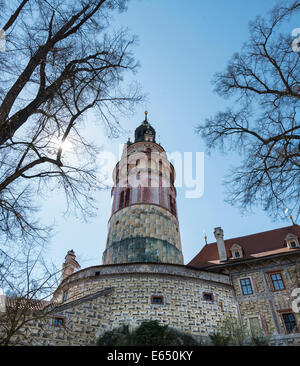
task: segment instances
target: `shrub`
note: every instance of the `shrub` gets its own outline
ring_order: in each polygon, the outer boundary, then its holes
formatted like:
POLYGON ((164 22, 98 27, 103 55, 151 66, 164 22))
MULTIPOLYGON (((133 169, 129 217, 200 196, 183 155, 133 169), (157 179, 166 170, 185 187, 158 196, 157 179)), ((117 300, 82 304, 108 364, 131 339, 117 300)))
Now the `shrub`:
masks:
POLYGON ((96 344, 98 346, 130 346, 132 342, 132 338, 127 325, 124 325, 120 327, 110 331, 105 332, 102 336, 97 339, 96 344))
POLYGON ((270 341, 270 336, 265 336, 259 329, 254 335, 250 333, 245 324, 232 317, 227 317, 223 322, 218 331, 213 334, 209 336, 213 346, 268 346, 270 341))
POLYGON ((209 337, 213 346, 228 346, 231 340, 232 339, 228 336, 223 335, 219 333, 216 333, 212 335, 209 335, 209 337))
POLYGON ((99 346, 194 346, 201 345, 190 335, 168 327, 168 325, 160 325, 157 320, 143 321, 140 326, 136 328, 133 332, 129 332, 128 326, 123 326, 107 332, 97 339, 96 344, 99 346))

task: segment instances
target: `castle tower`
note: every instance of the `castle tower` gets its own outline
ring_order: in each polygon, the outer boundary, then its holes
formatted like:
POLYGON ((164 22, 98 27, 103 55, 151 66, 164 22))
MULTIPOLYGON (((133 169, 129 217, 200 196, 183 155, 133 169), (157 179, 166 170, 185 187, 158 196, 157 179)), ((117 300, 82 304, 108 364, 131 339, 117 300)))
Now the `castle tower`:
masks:
POLYGON ((145 112, 145 119, 135 131, 135 142, 128 141, 125 145, 121 159, 117 164, 113 173, 114 185, 112 189, 112 210, 108 225, 108 232, 106 248, 103 254, 103 264, 111 264, 135 262, 151 262, 183 264, 183 259, 177 214, 176 197, 176 190, 174 186, 175 173, 173 165, 168 161, 166 152, 155 140, 156 132, 147 119, 147 112, 145 112))

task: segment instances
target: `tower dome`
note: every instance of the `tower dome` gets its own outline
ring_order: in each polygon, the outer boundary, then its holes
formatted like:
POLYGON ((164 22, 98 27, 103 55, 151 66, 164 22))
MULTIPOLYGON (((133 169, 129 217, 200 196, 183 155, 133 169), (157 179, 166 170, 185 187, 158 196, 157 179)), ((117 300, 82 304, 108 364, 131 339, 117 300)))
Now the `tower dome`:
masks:
POLYGON ((148 113, 149 112, 145 111, 145 119, 140 126, 137 127, 135 131, 135 142, 148 141, 155 142, 155 137, 156 133, 155 130, 150 124, 147 119, 147 115, 148 113))
POLYGON ((174 185, 175 173, 173 165, 168 161, 166 153, 162 146, 155 142, 155 131, 147 119, 147 112, 145 112, 145 120, 135 131, 135 142, 124 144, 124 149, 121 160, 117 163, 113 173, 114 185, 112 189, 112 212, 108 224, 108 233, 106 247, 103 256, 103 264, 110 264, 136 262, 150 262, 183 264, 183 258, 182 254, 176 203, 176 189, 174 185))

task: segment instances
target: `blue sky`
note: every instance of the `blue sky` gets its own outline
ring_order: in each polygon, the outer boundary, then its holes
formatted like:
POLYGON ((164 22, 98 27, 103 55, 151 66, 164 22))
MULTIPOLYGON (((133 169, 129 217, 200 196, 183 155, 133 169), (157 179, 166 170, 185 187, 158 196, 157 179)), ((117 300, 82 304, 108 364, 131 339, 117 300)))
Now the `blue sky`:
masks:
MULTIPOLYGON (((239 51, 244 41, 248 39, 248 23, 258 15, 266 14, 275 4, 275 0, 225 0, 187 0, 132 0, 129 4, 127 12, 115 15, 114 20, 115 27, 126 27, 139 38, 139 43, 134 52, 141 65, 134 79, 140 83, 149 100, 137 108, 133 116, 119 119, 122 126, 130 132, 124 134, 117 139, 109 140, 101 127, 93 131, 93 136, 105 149, 117 153, 120 143, 127 141, 128 136, 133 137, 134 129, 142 122, 145 108, 149 111, 148 119, 155 128, 165 151, 194 152, 206 151, 204 143, 194 130, 197 125, 226 106, 225 102, 214 93, 211 81, 215 72, 223 70, 233 53, 239 51)), ((236 208, 224 203, 225 194, 222 182, 230 166, 238 163, 240 158, 233 154, 222 154, 216 151, 210 156, 205 152, 205 194, 199 199, 189 199, 185 197, 185 188, 177 189, 177 203, 182 244, 185 263, 189 262, 200 250, 204 244, 203 229, 207 232, 209 242, 214 241, 213 227, 222 226, 226 238, 240 236, 290 225, 289 219, 284 222, 274 222, 259 207, 251 214, 244 214, 236 208)), ((43 206, 43 221, 56 222, 56 233, 49 246, 48 255, 56 264, 61 265, 67 250, 74 250, 82 267, 101 264, 102 253, 105 248, 108 221, 111 207, 110 191, 104 191, 97 195, 99 215, 86 224, 71 216, 63 217, 64 204, 60 196, 49 196, 43 206)), ((291 32, 298 24, 291 24, 291 32)))

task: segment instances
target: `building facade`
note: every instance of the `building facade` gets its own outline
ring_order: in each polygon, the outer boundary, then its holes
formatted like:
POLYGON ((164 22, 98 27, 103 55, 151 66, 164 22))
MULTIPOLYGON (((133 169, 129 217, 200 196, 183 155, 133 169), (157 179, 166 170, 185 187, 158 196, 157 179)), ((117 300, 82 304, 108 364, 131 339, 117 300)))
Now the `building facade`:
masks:
POLYGON ((177 211, 174 167, 168 160, 165 150, 156 140, 156 132, 147 119, 147 113, 145 119, 136 130, 134 142, 127 141, 123 153, 113 172, 114 185, 112 189, 112 209, 108 224, 108 235, 101 265, 81 269, 73 250, 67 253, 62 270, 62 281, 54 293, 51 303, 47 305, 52 310, 46 318, 30 321, 14 338, 15 344, 46 345, 91 345, 105 332, 125 324, 134 328, 146 320, 156 320, 201 339, 206 339, 218 329, 227 317, 239 319, 252 331, 258 328, 267 335, 272 334, 273 344, 300 344, 298 334, 299 314, 296 307, 295 290, 300 287, 300 270, 299 266, 300 250, 299 241, 300 231, 297 225, 243 237, 225 240, 223 230, 217 227, 214 232, 217 242, 205 245, 198 255, 188 264, 184 266, 177 211))
POLYGON ((217 228, 216 232, 221 232, 220 236, 216 235, 217 242, 205 246, 200 252, 188 265, 192 267, 208 270, 228 275, 232 285, 238 309, 238 316, 250 330, 260 329, 266 334, 272 334, 272 338, 275 344, 281 345, 296 344, 300 345, 299 323, 300 319, 300 247, 299 243, 300 229, 299 225, 294 225, 278 229, 237 238, 223 240, 223 232, 221 228, 217 228))

